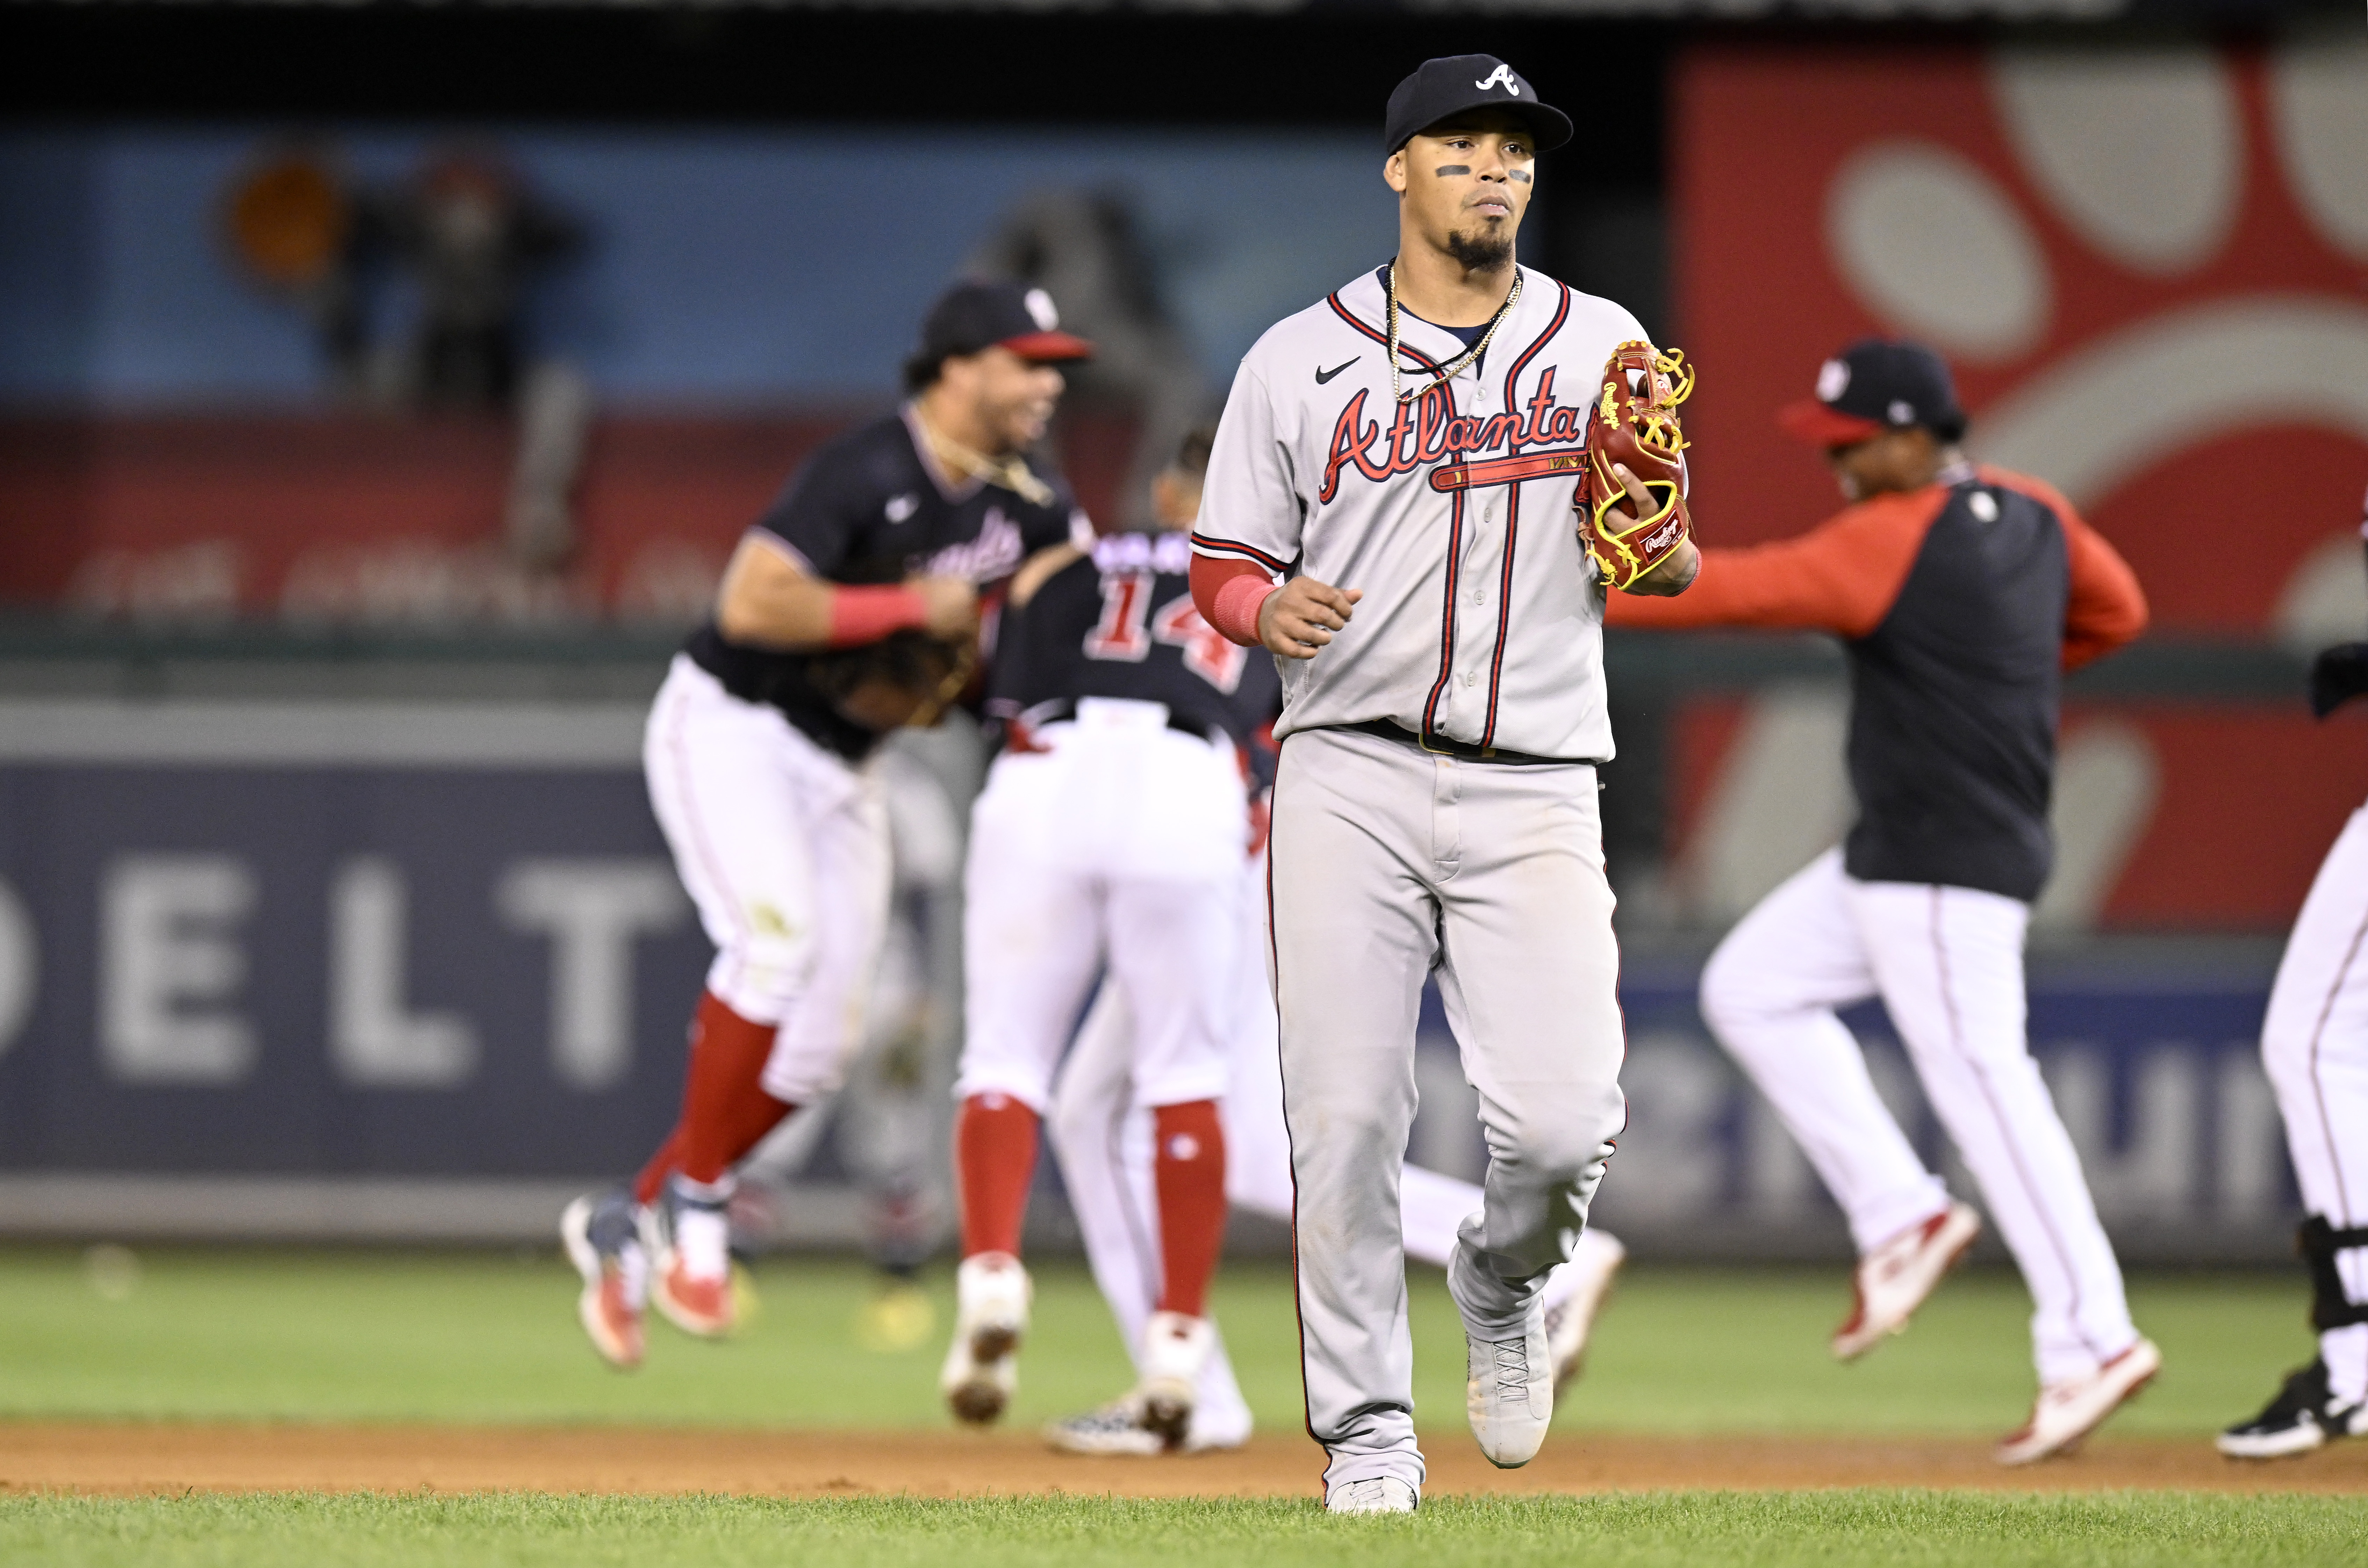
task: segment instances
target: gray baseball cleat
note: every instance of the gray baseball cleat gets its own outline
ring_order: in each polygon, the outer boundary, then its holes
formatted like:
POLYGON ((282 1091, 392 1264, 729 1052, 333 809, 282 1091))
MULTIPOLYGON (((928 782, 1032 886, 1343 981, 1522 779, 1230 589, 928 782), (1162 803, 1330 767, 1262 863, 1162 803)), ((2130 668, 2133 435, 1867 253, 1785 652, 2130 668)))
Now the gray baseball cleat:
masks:
POLYGON ((1338 1515, 1412 1514, 1418 1508, 1418 1494, 1412 1485, 1395 1477, 1374 1477, 1342 1483, 1327 1491, 1325 1506, 1328 1513, 1338 1515))
POLYGON ((1529 1462, 1540 1449, 1553 1414, 1555 1368, 1548 1346, 1542 1293, 1532 1296, 1520 1333, 1509 1335, 1475 1330, 1458 1279, 1471 1269, 1470 1255, 1460 1240, 1451 1256, 1447 1272, 1451 1297, 1456 1301, 1467 1337, 1467 1419, 1483 1454, 1497 1468, 1517 1468, 1529 1462))

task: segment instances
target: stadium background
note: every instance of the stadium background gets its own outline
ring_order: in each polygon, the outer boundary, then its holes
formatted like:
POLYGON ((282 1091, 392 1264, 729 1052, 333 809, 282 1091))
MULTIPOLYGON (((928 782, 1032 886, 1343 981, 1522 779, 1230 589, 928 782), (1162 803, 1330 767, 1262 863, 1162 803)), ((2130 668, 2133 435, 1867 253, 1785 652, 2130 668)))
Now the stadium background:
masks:
MULTIPOLYGON (((2067 851, 2033 947, 2033 1037, 2119 1244, 2146 1262, 2254 1262, 2288 1256, 2294 1194, 2253 1041, 2281 935, 2364 775, 2362 715, 2313 726, 2298 697, 2305 653, 2368 625, 2354 532, 2368 460, 2368 55, 2356 8, 2180 4, 1789 7, 1506 3, 1196 7, 10 5, 0 29, 0 1236, 517 1242, 543 1236, 565 1196, 636 1161, 668 1122, 704 947, 668 872, 637 775, 640 711, 735 536, 814 442, 887 401, 921 304, 959 269, 990 266, 1048 280, 1082 329, 1128 349, 1076 388, 1055 441, 1096 517, 1124 521, 1138 447, 1221 396, 1234 360, 1265 324, 1387 252, 1372 131, 1387 85, 1424 55, 1486 48, 1513 59, 1582 129, 1548 164, 1524 258, 1635 311, 1703 367, 1692 419, 1704 537, 1728 542, 1791 533, 1831 509, 1826 479, 1768 425, 1832 347, 1867 330, 1920 335, 1951 353, 1983 453, 2059 482, 2136 565, 2157 611, 2147 640, 2071 686, 2060 819, 2067 851), (504 532, 524 427, 510 406, 421 408, 398 363, 419 288, 393 260, 362 271, 364 347, 340 369, 322 347, 318 298, 244 261, 227 213, 243 180, 290 154, 384 193, 455 151, 508 175, 574 238, 520 294, 522 358, 583 399, 571 548, 537 554, 504 532)), ((1643 1259, 1837 1258, 1847 1244, 1804 1165, 1701 1031, 1692 976, 1723 925, 1839 830, 1839 661, 1814 642, 1623 638, 1610 652, 1622 752, 1606 800, 1627 958, 1634 1122, 1601 1210, 1643 1259)), ((957 975, 951 834, 982 763, 961 725, 903 745, 907 936, 891 1013, 918 1040, 932 1124, 906 1140, 906 1244, 938 1240, 957 975)), ((760 1239, 804 1248, 877 1243, 867 1117, 791 1128, 760 1239)), ((1475 1171, 1467 1091, 1433 1018, 1416 1157, 1475 1171)), ((1916 1106, 1903 1059, 1877 1044, 1885 1090, 1916 1106)))

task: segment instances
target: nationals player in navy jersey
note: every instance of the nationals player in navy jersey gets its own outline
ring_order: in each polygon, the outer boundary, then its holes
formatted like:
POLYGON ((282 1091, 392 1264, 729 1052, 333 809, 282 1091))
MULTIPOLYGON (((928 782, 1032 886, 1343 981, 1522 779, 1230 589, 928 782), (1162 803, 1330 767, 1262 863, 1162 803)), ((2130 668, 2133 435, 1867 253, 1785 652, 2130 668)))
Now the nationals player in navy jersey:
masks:
POLYGON ((1861 1254, 1855 1310, 1831 1341, 1837 1357, 1854 1359, 1896 1333, 1977 1233, 1978 1221, 1924 1165, 1879 1097, 1838 1008, 1880 995, 1939 1116, 1973 1174, 2037 1304, 2032 1328, 2041 1390, 2027 1425, 1998 1446, 2002 1462, 2025 1463, 2073 1446, 2156 1374, 2159 1353, 2131 1324, 2120 1273, 2069 1140, 2026 1046, 2022 947, 2029 914, 2053 864, 2049 820, 2060 675, 2136 637, 2148 615, 2137 581, 2117 553, 2044 482, 1968 464, 1954 446, 1964 424, 1946 367, 1929 348, 1867 339, 1824 365, 1815 399, 1784 411, 1786 428, 1827 451, 1850 506, 1807 534, 1748 549, 1703 551, 1700 579, 1681 601, 1617 603, 1608 623, 1650 627, 1748 626, 1830 631, 1843 638, 1853 676, 1848 764, 1860 812, 1845 841, 1768 896, 1724 940, 1702 977, 1702 1014, 1776 1108, 1846 1212, 1861 1254))
MULTIPOLYGON (((1571 1256, 1625 1114, 1611 892, 1604 875, 1596 765, 1613 754, 1600 650, 1603 591, 1571 517, 1590 408, 1615 350, 1646 335, 1628 311, 1516 265, 1513 245, 1543 150, 1569 140, 1571 124, 1501 60, 1476 54, 1429 61, 1391 96, 1381 174, 1398 202, 1396 256, 1269 330, 1241 363, 1221 421, 1195 540, 1194 596, 1212 626, 1281 660, 1285 698, 1270 838, 1271 949, 1295 1194, 1297 1280, 1309 1430, 1326 1449, 1326 1506, 1341 1513, 1413 1511, 1425 1473, 1414 1426, 1399 1173, 1415 1105, 1415 1034, 1423 981, 1435 971, 1488 1140, 1483 1207, 1465 1219, 1447 1275, 1467 1339, 1467 1418, 1486 1456, 1508 1467, 1533 1458, 1551 1421, 1554 1375, 1543 1300, 1546 1278, 1571 1256)), ((1683 540, 1630 591, 1682 592, 1696 557, 1683 540)), ((1650 511, 1611 515, 1630 530, 1650 511)))
POLYGON ((735 1164, 795 1107, 832 1091, 855 1044, 887 915, 890 874, 886 818, 871 757, 885 731, 932 720, 965 678, 981 596, 1036 551, 1091 530, 1060 485, 1030 472, 1023 454, 1041 439, 1064 384, 1057 364, 1087 357, 1091 346, 1062 331, 1046 295, 1004 283, 961 283, 935 302, 905 372, 910 397, 896 412, 848 431, 818 451, 740 544, 724 574, 714 617, 675 659, 651 713, 643 758, 654 810, 716 952, 693 1022, 684 1104, 677 1126, 631 1186, 570 1205, 562 1233, 585 1281, 578 1315, 599 1353, 621 1368, 642 1359, 644 1300, 694 1335, 726 1334, 736 1318, 724 1218, 735 1164))
POLYGON ((1227 1083, 1241 929, 1238 897, 1248 828, 1242 751, 1275 708, 1273 664, 1215 633, 1192 605, 1189 539, 1174 531, 1121 534, 1033 558, 1014 580, 999 636, 989 709, 1006 719, 1007 743, 976 804, 965 886, 967 1027, 958 1082, 962 1237, 957 1324, 940 1385, 959 1419, 993 1421, 1013 1392, 1030 1290, 1018 1251, 1041 1121, 1052 1100, 1053 1073, 1100 971, 1137 1017, 1130 1068, 1137 1103, 1152 1111, 1161 1285, 1137 1351, 1144 1426, 1170 1445, 1183 1442, 1216 1335, 1204 1308, 1225 1219, 1225 1149, 1218 1106, 1227 1083))

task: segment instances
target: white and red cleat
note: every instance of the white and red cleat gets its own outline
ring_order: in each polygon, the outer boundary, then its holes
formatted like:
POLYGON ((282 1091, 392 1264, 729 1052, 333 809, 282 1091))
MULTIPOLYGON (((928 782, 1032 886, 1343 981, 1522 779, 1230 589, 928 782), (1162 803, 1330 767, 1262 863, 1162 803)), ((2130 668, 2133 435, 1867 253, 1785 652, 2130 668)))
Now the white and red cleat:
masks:
POLYGON ((668 1257, 668 1266, 658 1274, 655 1286, 655 1301, 662 1314, 679 1330, 698 1337, 714 1338, 729 1335, 738 1326, 737 1298, 730 1272, 717 1278, 692 1276, 678 1257, 668 1257))
POLYGON ((648 1278, 646 1256, 640 1243, 634 1209, 628 1195, 618 1193, 575 1199, 563 1214, 561 1230, 565 1251, 586 1283, 577 1301, 579 1321, 598 1353, 611 1365, 629 1371, 641 1365, 644 1353, 643 1298, 648 1278))
POLYGON ((1829 1344, 1833 1356, 1848 1362, 1863 1355, 1887 1336, 1903 1332, 1915 1312, 1971 1246, 1982 1229, 1979 1217, 1966 1205, 1952 1201, 1942 1211, 1891 1238, 1861 1259, 1855 1276, 1856 1302, 1850 1317, 1836 1331, 1829 1344))
POLYGON ((1592 1239, 1551 1275, 1545 1294, 1547 1301, 1544 1322, 1548 1354, 1553 1365, 1554 1392, 1558 1397, 1582 1370, 1592 1325, 1625 1259, 1625 1247, 1603 1233, 1590 1233, 1592 1239))
POLYGON ((1017 1387, 1017 1352, 1026 1333, 1033 1287, 1019 1258, 994 1251, 964 1257, 957 1271, 957 1319, 952 1343, 941 1369, 940 1389, 956 1418, 967 1424, 984 1426, 1000 1418, 1017 1387))
POLYGON ((2026 1425, 1999 1442, 1994 1456, 2001 1464, 2021 1465, 2070 1450, 2153 1379, 2162 1367, 2158 1348, 2143 1337, 2088 1376, 2042 1387, 2026 1425))
POLYGON ((1199 1381, 1216 1343, 1215 1328, 1208 1319, 1166 1311, 1154 1312, 1146 1326, 1143 1376, 1139 1388, 1143 1407, 1143 1424, 1170 1449, 1180 1449, 1187 1440, 1194 1411, 1199 1381))
POLYGON ((655 1303, 663 1316, 683 1332, 701 1339, 729 1336, 739 1324, 742 1306, 729 1248, 728 1221, 723 1204, 685 1200, 678 1186, 672 1195, 670 1224, 653 1239, 655 1303))

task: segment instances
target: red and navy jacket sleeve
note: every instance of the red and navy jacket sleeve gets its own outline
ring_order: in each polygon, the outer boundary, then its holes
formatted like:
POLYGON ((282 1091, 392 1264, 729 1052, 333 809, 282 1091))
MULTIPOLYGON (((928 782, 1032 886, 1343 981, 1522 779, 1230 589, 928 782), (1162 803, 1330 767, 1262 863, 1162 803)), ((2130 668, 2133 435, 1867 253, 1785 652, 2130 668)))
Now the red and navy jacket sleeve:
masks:
MULTIPOLYGON (((1696 583, 1677 598, 1610 595, 1604 622, 1611 627, 1673 630, 1720 627, 1827 631, 1848 639, 1867 636, 1887 617, 1952 491, 1937 484, 1914 492, 1888 494, 1850 507, 1818 528, 1790 540, 1734 549, 1705 548, 1696 583)), ((2064 534, 2068 581, 2062 665, 2073 670, 2125 644, 2144 631, 2149 615, 2143 593, 2128 563, 2050 486, 2023 475, 1985 469, 1983 482, 2024 494, 2053 511, 2064 534)))
POLYGON ((1680 597, 1650 597, 1617 593, 1609 596, 1604 619, 1609 627, 1651 629, 1745 628, 1827 631, 1850 639, 1872 633, 1889 613, 1949 493, 1945 487, 1932 486, 1916 492, 1884 495, 1850 507, 1817 528, 1792 539, 1737 548, 1704 548, 1697 579, 1680 597))
POLYGON ((2146 630, 2151 614, 2135 572, 2104 538, 2087 524, 2065 496, 2042 481, 2010 472, 1985 467, 1979 472, 1984 482, 2015 490, 2047 506, 2057 517, 2065 538, 2069 577, 2062 667, 2073 671, 2134 641, 2146 630))

